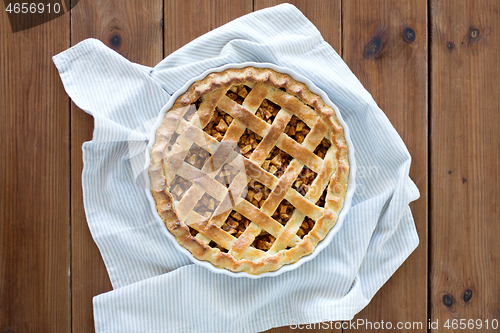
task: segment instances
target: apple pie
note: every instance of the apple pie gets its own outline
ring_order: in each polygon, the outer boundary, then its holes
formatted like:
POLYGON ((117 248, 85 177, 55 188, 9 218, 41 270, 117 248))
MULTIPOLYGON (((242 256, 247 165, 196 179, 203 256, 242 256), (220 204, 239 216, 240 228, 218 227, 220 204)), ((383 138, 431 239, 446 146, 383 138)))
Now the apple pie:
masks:
POLYGON ((194 257, 230 271, 257 274, 276 270, 284 265, 296 262, 302 257, 312 253, 317 245, 334 226, 343 207, 348 186, 349 166, 348 151, 343 128, 337 119, 335 111, 305 85, 288 75, 265 68, 246 67, 241 69, 229 69, 209 75, 193 84, 176 99, 171 109, 167 111, 155 135, 155 140, 150 152, 151 159, 149 170, 151 189, 159 216, 180 245, 190 251, 194 257))

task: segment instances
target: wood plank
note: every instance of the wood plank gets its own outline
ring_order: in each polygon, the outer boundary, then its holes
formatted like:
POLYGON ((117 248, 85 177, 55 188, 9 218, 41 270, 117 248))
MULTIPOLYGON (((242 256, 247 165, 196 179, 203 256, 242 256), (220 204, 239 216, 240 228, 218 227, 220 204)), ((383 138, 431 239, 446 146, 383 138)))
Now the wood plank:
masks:
POLYGON ((173 1, 165 0, 164 6, 165 28, 165 56, 173 52, 184 45, 203 34, 252 11, 252 0, 229 0, 209 1, 187 0, 177 0, 173 1))
MULTIPOLYGON (((341 1, 337 0, 333 1, 329 0, 294 0, 290 1, 272 0, 254 0, 254 9, 257 10, 287 2, 296 6, 318 29, 321 33, 324 39, 340 54, 342 54, 341 46, 341 1)), ((304 328, 299 329, 288 326, 276 328, 266 331, 269 333, 287 333, 300 331, 309 333, 324 332, 341 332, 341 329, 322 329, 323 326, 317 326, 310 329, 304 328)))
POLYGON ((439 333, 447 319, 484 320, 482 329, 449 329, 448 332, 492 332, 491 320, 500 321, 500 240, 500 213, 499 209, 500 167, 500 88, 499 84, 500 43, 500 1, 463 1, 447 0, 443 1, 431 1, 432 30, 431 49, 431 178, 431 207, 430 254, 431 320, 440 322, 439 333), (489 320, 489 330, 485 328, 485 320, 489 320))
POLYGON ((2 218, 0 222, 0 331, 5 332, 67 332, 71 330, 70 303, 70 204, 68 195, 70 186, 69 145, 69 102, 51 57, 65 49, 69 43, 69 15, 64 15, 45 24, 13 34, 5 10, 0 15, 0 149, 2 155, 0 165, 0 214, 2 218))
MULTIPOLYGON (((92 37, 100 39, 107 45, 131 61, 145 65, 154 66, 163 58, 163 29, 162 24, 163 14, 162 10, 163 4, 161 0, 149 1, 131 1, 125 2, 117 0, 103 1, 80 0, 78 4, 72 11, 71 34, 71 45, 75 44, 86 38, 92 37)), ((100 254, 88 228, 83 206, 81 175, 83 166, 82 159, 82 143, 91 140, 93 128, 93 118, 71 103, 71 212, 72 231, 71 235, 72 247, 72 310, 73 320, 72 324, 73 332, 94 332, 92 300, 93 296, 111 290, 111 284, 100 254)))
POLYGON ((73 332, 94 332, 94 327, 92 298, 96 295, 112 290, 108 275, 98 248, 93 240, 88 227, 83 205, 81 175, 83 167, 81 146, 83 142, 92 140, 93 118, 79 109, 71 101, 71 217, 71 236, 72 258, 71 262, 72 292, 72 324, 73 332))
POLYGON ((427 96, 427 2, 423 0, 385 0, 381 1, 355 0, 343 2, 343 58, 371 94, 393 124, 407 146, 412 157, 412 163, 410 175, 420 190, 421 198, 410 205, 420 239, 420 244, 416 250, 381 289, 366 308, 354 318, 373 322, 391 322, 394 326, 398 322, 421 322, 423 327, 427 321, 427 238, 428 166, 427 117, 428 111, 427 96))

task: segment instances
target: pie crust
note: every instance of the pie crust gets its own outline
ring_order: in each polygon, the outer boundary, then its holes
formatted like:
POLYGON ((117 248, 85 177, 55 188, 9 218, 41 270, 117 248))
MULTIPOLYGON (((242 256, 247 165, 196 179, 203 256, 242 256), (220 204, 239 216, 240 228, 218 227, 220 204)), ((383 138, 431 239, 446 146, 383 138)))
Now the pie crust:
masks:
POLYGON ((319 242, 324 239, 335 224, 343 206, 348 184, 349 168, 348 149, 342 128, 333 109, 304 84, 287 75, 265 68, 246 67, 241 69, 230 69, 211 74, 191 85, 186 92, 176 99, 171 109, 166 112, 155 136, 155 141, 150 152, 151 157, 149 169, 151 189, 159 216, 180 245, 190 251, 194 257, 230 271, 260 274, 276 270, 284 265, 296 262, 302 257, 312 253, 319 242))

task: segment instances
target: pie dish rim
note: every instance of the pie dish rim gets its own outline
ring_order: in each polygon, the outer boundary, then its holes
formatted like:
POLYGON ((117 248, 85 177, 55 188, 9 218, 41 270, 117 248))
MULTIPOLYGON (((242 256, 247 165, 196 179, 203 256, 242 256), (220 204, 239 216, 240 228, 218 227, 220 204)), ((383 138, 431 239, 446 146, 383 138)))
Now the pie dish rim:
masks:
POLYGON ((147 196, 154 219, 161 224, 160 227, 165 236, 172 242, 177 250, 187 256, 191 262, 199 266, 206 268, 214 273, 223 274, 233 277, 243 277, 255 279, 257 278, 277 276, 285 272, 294 270, 303 264, 313 259, 325 248, 330 244, 336 234, 341 228, 352 203, 352 198, 355 191, 355 182, 356 166, 354 156, 354 148, 350 136, 350 131, 341 114, 337 106, 331 101, 326 93, 315 85, 311 80, 297 73, 292 69, 276 65, 271 63, 255 62, 242 62, 240 63, 229 63, 221 66, 208 69, 201 74, 190 79, 184 85, 171 95, 170 99, 161 109, 149 134, 149 140, 145 152, 145 168, 148 169, 151 159, 150 152, 155 143, 157 130, 162 123, 166 112, 170 110, 178 98, 187 91, 192 84, 203 79, 211 73, 220 72, 230 69, 241 69, 246 67, 267 68, 289 76, 307 86, 311 92, 321 97, 326 105, 330 106, 335 112, 338 121, 343 128, 345 141, 348 148, 349 170, 349 175, 346 194, 344 200, 344 204, 339 213, 339 216, 335 224, 327 234, 324 239, 319 242, 312 252, 302 257, 297 261, 291 264, 284 265, 275 271, 266 272, 259 274, 250 274, 246 272, 234 272, 224 268, 220 268, 207 261, 203 261, 198 259, 187 249, 180 245, 177 241, 175 236, 170 232, 157 211, 156 202, 151 192, 151 182, 149 176, 145 177, 146 181, 145 191, 147 196))

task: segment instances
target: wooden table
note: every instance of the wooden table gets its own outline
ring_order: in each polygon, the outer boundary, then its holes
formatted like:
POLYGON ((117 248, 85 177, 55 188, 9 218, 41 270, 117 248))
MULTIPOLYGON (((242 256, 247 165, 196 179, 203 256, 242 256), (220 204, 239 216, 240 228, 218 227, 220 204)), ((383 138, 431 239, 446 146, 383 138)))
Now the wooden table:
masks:
MULTIPOLYGON (((500 207, 500 143, 500 0, 298 0, 292 1, 316 26, 370 92, 402 137, 413 158, 411 176, 420 190, 421 198, 411 205, 421 244, 377 294, 368 307, 355 317, 372 322, 421 322, 425 328, 408 331, 426 331, 426 322, 440 320, 440 330, 447 319, 500 319, 500 207)), ((93 332, 92 296, 111 290, 111 286, 99 252, 89 232, 83 208, 81 182, 82 162, 82 143, 92 138, 93 119, 72 104, 64 90, 51 57, 88 37, 98 38, 133 62, 153 66, 166 56, 196 37, 246 13, 280 3, 276 0, 242 0, 200 1, 192 0, 104 1, 80 0, 71 13, 29 30, 12 33, 6 13, 0 14, 0 110, 1 183, 0 262, 0 331, 5 332, 93 332)), ((269 332, 293 332, 285 326, 269 332)), ((484 328, 464 331, 484 332, 484 328)))

